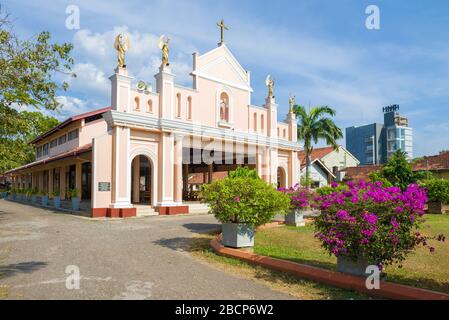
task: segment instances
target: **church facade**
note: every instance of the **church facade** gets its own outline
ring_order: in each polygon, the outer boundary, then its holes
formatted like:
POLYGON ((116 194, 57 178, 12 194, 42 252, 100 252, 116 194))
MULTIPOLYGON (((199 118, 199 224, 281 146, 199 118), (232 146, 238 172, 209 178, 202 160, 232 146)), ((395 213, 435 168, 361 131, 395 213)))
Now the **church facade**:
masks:
POLYGON ((124 59, 127 48, 125 36, 115 39, 120 62, 111 78, 111 106, 73 117, 33 141, 37 155, 36 161, 8 172, 16 188, 36 188, 52 195, 56 189, 64 200, 68 189, 74 189, 81 198, 89 203, 89 209, 92 217, 123 217, 136 216, 139 207, 149 206, 159 214, 171 214, 188 213, 191 204, 198 200, 198 184, 209 183, 217 176, 223 176, 240 165, 255 168, 264 180, 282 187, 292 186, 300 180, 300 166, 298 154, 301 148, 296 137, 297 127, 290 100, 290 111, 282 122, 278 122, 278 107, 273 92, 273 82, 269 76, 266 81, 268 88, 264 106, 256 106, 251 103, 252 90, 250 73, 241 66, 223 41, 215 49, 203 54, 193 53, 192 72, 192 87, 185 87, 177 84, 168 59, 168 38, 161 38, 162 63, 157 74, 155 88, 141 81, 137 82, 129 75, 124 59))

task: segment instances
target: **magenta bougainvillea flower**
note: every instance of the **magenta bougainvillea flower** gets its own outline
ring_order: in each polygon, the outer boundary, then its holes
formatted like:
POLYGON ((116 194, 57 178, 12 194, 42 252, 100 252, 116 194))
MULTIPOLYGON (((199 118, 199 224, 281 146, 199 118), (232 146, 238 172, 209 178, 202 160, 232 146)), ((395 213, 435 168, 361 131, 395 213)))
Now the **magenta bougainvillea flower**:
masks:
MULTIPOLYGON (((322 211, 315 219, 315 235, 321 242, 324 249, 337 257, 342 255, 355 259, 362 256, 370 263, 382 266, 401 261, 419 244, 427 247, 427 242, 430 238, 423 235, 417 231, 423 221, 424 209, 427 199, 427 191, 417 185, 412 184, 404 191, 397 187, 383 187, 382 182, 371 183, 362 181, 348 183, 344 189, 335 184, 331 184, 335 191, 329 194, 318 196, 312 198, 298 194, 301 206, 309 205, 322 211)), ((444 241, 444 235, 434 238, 440 241, 444 241)), ((429 251, 434 252, 434 247, 430 247, 429 251)))

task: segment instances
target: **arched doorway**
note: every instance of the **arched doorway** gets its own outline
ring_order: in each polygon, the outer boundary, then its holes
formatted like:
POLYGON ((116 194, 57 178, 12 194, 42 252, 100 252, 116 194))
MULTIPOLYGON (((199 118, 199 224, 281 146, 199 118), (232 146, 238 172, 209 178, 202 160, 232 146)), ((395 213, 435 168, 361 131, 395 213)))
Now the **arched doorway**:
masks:
POLYGON ((152 177, 153 173, 152 166, 150 159, 143 155, 138 155, 133 158, 131 166, 131 203, 136 204, 143 204, 150 205, 153 203, 152 194, 152 177))
POLYGON ((286 174, 284 168, 280 167, 278 167, 277 172, 277 187, 280 188, 286 188, 286 174))

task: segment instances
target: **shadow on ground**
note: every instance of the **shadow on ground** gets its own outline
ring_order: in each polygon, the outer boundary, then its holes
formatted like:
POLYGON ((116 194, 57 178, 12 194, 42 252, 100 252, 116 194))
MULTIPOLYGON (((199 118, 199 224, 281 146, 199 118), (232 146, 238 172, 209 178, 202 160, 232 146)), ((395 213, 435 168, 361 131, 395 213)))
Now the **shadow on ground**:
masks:
POLYGON ((187 224, 183 224, 183 227, 194 233, 209 233, 213 231, 217 231, 217 232, 221 231, 221 226, 220 224, 208 223, 185 223, 187 224))
POLYGON ((13 276, 17 274, 24 273, 30 273, 38 270, 46 266, 47 264, 46 262, 36 261, 32 261, 28 262, 23 262, 15 264, 4 265, 0 265, 0 278, 3 278, 13 276))

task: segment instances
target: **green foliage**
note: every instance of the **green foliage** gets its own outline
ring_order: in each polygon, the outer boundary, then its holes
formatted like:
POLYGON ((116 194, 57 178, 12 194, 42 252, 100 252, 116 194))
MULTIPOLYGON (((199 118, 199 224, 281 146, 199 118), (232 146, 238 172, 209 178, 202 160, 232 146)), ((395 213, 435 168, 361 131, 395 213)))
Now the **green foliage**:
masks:
POLYGON ((60 191, 58 190, 54 190, 51 194, 52 197, 59 197, 60 195, 60 191))
POLYGON ((260 179, 260 178, 257 173, 257 171, 253 169, 249 169, 248 167, 239 167, 235 170, 230 172, 229 174, 229 178, 233 179, 234 178, 245 178, 260 179))
POLYGON ((68 189, 67 191, 67 195, 68 199, 70 199, 78 197, 78 189, 74 188, 72 189, 68 189))
POLYGON ((329 195, 335 192, 337 192, 339 193, 345 190, 349 190, 348 186, 344 185, 340 185, 336 187, 328 186, 324 186, 319 188, 315 190, 315 193, 319 196, 329 195))
POLYGON ((309 112, 307 112, 305 107, 296 105, 294 107, 294 112, 298 120, 298 124, 297 133, 298 139, 304 141, 304 150, 306 154, 306 177, 308 177, 305 182, 309 188, 310 184, 310 163, 311 161, 310 156, 313 150, 313 144, 317 144, 319 140, 324 140, 327 144, 333 146, 336 150, 338 147, 337 140, 343 138, 343 134, 340 128, 336 125, 332 119, 336 114, 335 110, 327 106, 319 106, 311 108, 309 112))
POLYGON ((381 171, 377 170, 369 174, 368 177, 369 177, 371 182, 374 183, 378 181, 382 182, 382 185, 385 187, 392 187, 393 185, 389 180, 384 177, 381 171))
POLYGON ((372 177, 372 180, 385 182, 386 179, 391 185, 399 187, 402 190, 406 190, 409 185, 415 183, 419 180, 423 178, 423 173, 413 172, 411 165, 407 160, 405 156, 405 151, 397 150, 390 159, 381 170, 372 177))
POLYGON ((223 223, 231 222, 236 223, 246 223, 257 227, 270 221, 275 214, 281 213, 285 213, 290 210, 290 200, 289 196, 276 190, 273 186, 268 184, 260 178, 255 178, 252 173, 244 174, 242 170, 240 173, 232 173, 224 179, 215 181, 208 185, 202 186, 201 195, 203 201, 209 204, 211 211, 218 220, 223 223))
POLYGON ((432 179, 424 182, 422 185, 428 192, 427 197, 428 195, 429 202, 434 202, 446 204, 449 204, 449 180, 439 179, 432 179))
POLYGON ((31 139, 52 127, 57 123, 56 119, 42 115, 39 110, 43 109, 51 111, 59 109, 60 105, 56 99, 57 90, 66 90, 68 87, 67 83, 58 83, 52 78, 56 72, 70 73, 73 60, 70 56, 73 46, 66 43, 61 44, 51 43, 49 32, 42 32, 29 40, 21 40, 15 34, 11 23, 6 15, 0 13, 0 145, 0 173, 33 160, 34 155, 28 143, 31 139), (25 108, 36 108, 37 112, 27 112, 20 109, 25 108))

